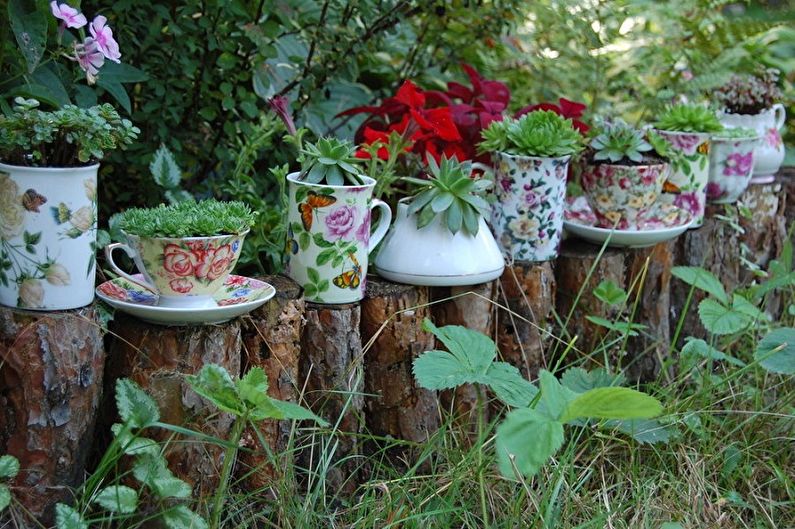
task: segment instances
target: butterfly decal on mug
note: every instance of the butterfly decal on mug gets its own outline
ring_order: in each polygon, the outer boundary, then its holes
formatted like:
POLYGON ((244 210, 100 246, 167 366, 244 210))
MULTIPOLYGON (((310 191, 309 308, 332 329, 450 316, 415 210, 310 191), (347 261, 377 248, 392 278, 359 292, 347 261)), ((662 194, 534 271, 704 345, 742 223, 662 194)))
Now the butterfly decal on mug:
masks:
POLYGON ((315 211, 317 209, 327 207, 335 203, 338 200, 332 196, 319 194, 313 191, 309 191, 306 200, 298 205, 298 210, 300 214, 302 223, 305 230, 310 231, 313 223, 315 211))
POLYGON ((288 234, 285 247, 285 252, 289 254, 293 254, 294 255, 298 253, 299 247, 298 243, 295 238, 295 234, 292 225, 288 225, 288 234))
POLYGON ((353 252, 348 254, 352 263, 352 268, 333 278, 332 283, 339 288, 343 289, 348 288, 352 290, 358 289, 361 284, 361 267, 353 252))

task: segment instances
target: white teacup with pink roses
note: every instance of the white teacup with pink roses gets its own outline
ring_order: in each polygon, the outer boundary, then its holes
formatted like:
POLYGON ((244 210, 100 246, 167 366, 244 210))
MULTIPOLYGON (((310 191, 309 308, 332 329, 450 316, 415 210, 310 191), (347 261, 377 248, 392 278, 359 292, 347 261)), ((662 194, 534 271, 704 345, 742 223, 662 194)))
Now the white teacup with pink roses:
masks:
POLYGON ((199 308, 215 306, 213 295, 220 289, 235 266, 239 257, 247 230, 240 234, 203 237, 170 238, 162 237, 145 237, 124 233, 128 243, 114 243, 107 246, 105 252, 109 266, 121 277, 152 290, 158 294, 160 306, 178 308, 199 308), (122 249, 132 259, 143 277, 130 275, 121 270, 113 260, 112 254, 115 249, 122 249))

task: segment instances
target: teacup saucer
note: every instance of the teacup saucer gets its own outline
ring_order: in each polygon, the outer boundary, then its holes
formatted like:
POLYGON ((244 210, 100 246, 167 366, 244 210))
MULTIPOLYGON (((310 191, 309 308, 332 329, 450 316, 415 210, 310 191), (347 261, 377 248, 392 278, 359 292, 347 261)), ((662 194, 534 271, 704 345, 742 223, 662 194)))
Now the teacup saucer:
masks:
POLYGON ((676 237, 688 229, 694 220, 693 216, 685 210, 671 204, 655 204, 646 216, 640 230, 627 230, 596 227, 596 218, 585 197, 569 198, 567 201, 564 223, 565 229, 570 233, 588 241, 601 245, 608 241, 608 246, 619 247, 647 247, 676 237))
MULTIPOLYGON (((175 308, 158 306, 158 295, 154 291, 121 278, 107 281, 96 287, 96 295, 113 307, 148 322, 163 325, 182 325, 219 323, 246 313, 262 305, 275 295, 275 288, 268 283, 255 279, 231 274, 226 280, 223 286, 214 296, 216 306, 200 308, 175 308)), ((143 275, 139 274, 134 277, 143 279, 143 275)))

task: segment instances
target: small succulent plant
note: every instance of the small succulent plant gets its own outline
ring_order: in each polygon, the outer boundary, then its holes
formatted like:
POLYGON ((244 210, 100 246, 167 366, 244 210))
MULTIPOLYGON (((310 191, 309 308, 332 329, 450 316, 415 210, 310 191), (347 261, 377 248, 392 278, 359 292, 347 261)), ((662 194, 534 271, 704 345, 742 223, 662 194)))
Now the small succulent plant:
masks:
POLYGON ((653 150, 653 146, 646 141, 644 132, 635 128, 620 120, 616 120, 610 123, 605 123, 598 128, 599 132, 589 143, 594 152, 593 159, 597 161, 607 161, 616 163, 626 159, 633 162, 642 162, 644 154, 653 150))
POLYGON ((404 178, 409 182, 420 186, 416 194, 411 200, 408 211, 410 215, 417 214, 417 228, 420 229, 428 225, 437 215, 441 215, 444 222, 453 236, 461 230, 474 237, 479 232, 479 218, 489 213, 489 205, 483 196, 492 184, 488 179, 471 179, 472 165, 470 161, 460 162, 455 158, 442 157, 439 164, 428 154, 428 167, 430 171, 430 178, 426 180, 415 178, 404 178))
POLYGON ((659 130, 678 132, 705 133, 713 133, 724 129, 712 109, 698 104, 681 103, 667 108, 654 125, 659 130))
POLYGON ((517 119, 507 117, 501 121, 494 121, 482 134, 483 140, 478 147, 481 152, 489 152, 500 151, 515 155, 542 157, 560 157, 574 154, 583 149, 582 137, 574 127, 570 119, 566 119, 552 111, 537 110, 524 115, 517 119))
POLYGON ((758 75, 738 74, 733 75, 728 82, 716 91, 715 98, 729 113, 740 114, 756 114, 768 108, 782 98, 782 93, 778 86, 779 71, 770 67, 758 75))
POLYGON ((324 183, 328 185, 343 185, 347 183, 357 185, 363 185, 361 160, 355 157, 355 146, 349 141, 330 137, 328 138, 320 138, 316 143, 304 145, 301 149, 301 174, 300 179, 305 182, 315 184, 324 183))
POLYGON ((254 224, 257 214, 251 211, 249 206, 240 201, 225 202, 210 199, 198 202, 191 200, 150 208, 130 208, 117 215, 114 224, 124 232, 142 237, 165 237, 174 238, 241 234, 249 230, 254 224))

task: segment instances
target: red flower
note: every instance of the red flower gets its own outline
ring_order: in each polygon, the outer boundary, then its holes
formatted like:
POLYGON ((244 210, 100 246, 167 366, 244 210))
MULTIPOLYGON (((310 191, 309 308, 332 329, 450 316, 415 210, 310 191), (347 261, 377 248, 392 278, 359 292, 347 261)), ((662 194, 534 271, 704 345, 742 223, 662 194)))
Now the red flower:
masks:
POLYGON ((192 274, 197 259, 193 254, 186 251, 176 244, 168 244, 164 250, 164 259, 163 266, 166 270, 179 276, 187 276, 192 274))
POLYGON ((231 271, 232 262, 234 257, 234 254, 231 249, 230 245, 226 244, 215 250, 209 268, 207 275, 207 279, 214 280, 231 271))
POLYGON ((169 286, 174 292, 181 293, 187 293, 191 291, 193 287, 193 283, 189 280, 184 278, 177 278, 169 281, 169 286))

